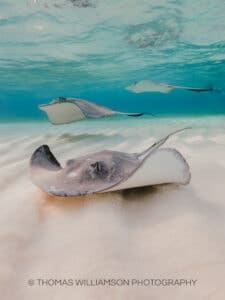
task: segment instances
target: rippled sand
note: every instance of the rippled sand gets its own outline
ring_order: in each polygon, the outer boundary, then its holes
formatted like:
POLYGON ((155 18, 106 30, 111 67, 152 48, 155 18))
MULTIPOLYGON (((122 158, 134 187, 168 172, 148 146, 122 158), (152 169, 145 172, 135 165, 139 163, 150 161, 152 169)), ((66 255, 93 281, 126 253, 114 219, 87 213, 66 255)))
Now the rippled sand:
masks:
POLYGON ((88 122, 64 126, 53 126, 47 123, 17 123, 0 125, 0 183, 1 193, 0 216, 0 279, 1 293, 5 299, 77 299, 81 300, 110 299, 212 299, 220 300, 225 298, 224 278, 225 274, 225 187, 225 123, 223 117, 213 118, 189 118, 133 121, 127 120, 123 122, 117 120, 88 122), (48 196, 33 186, 29 179, 29 159, 35 148, 42 144, 48 144, 62 164, 66 159, 105 148, 131 152, 140 150, 169 132, 188 125, 194 128, 171 138, 166 145, 176 147, 185 157, 190 164, 192 175, 191 183, 186 186, 169 185, 116 192, 77 198, 60 198, 48 196), (28 279, 49 278, 60 279, 77 278, 82 279, 135 278, 139 279, 152 278, 179 278, 198 279, 195 287, 96 287, 39 287, 36 282, 32 287, 27 284, 28 279))

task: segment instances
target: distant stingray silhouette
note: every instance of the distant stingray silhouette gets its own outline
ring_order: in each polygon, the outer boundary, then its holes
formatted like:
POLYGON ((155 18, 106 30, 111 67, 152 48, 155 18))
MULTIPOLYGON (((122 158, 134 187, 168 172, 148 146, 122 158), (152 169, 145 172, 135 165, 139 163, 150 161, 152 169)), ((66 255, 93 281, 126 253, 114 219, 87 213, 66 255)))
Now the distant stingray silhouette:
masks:
POLYGON ((211 87, 190 87, 171 85, 165 83, 157 82, 156 82, 149 80, 143 80, 136 82, 125 88, 128 90, 134 93, 156 92, 164 93, 168 93, 174 90, 178 89, 190 91, 195 92, 210 92, 215 90, 211 87))

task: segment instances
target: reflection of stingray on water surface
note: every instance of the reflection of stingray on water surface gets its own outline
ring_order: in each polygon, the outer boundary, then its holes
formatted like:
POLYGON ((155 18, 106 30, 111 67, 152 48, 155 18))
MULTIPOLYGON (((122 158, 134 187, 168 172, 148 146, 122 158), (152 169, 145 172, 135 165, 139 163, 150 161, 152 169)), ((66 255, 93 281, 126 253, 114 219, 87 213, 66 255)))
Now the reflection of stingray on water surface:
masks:
POLYGON ((152 17, 151 21, 131 26, 130 25, 129 33, 126 38, 128 43, 140 49, 147 48, 163 48, 167 46, 171 43, 175 43, 179 39, 182 29, 182 12, 178 8, 174 8, 168 7, 166 13, 162 13, 161 7, 156 7, 153 4, 152 17))
MULTIPOLYGON (((50 7, 60 8, 58 9, 65 7, 69 5, 69 4, 73 6, 73 7, 82 8, 94 7, 93 1, 89 0, 57 0, 53 1, 43 0, 33 0, 34 4, 43 6, 45 8, 52 8, 50 7)), ((32 0, 29 0, 31 1, 27 3, 31 3, 32 1, 32 0)))

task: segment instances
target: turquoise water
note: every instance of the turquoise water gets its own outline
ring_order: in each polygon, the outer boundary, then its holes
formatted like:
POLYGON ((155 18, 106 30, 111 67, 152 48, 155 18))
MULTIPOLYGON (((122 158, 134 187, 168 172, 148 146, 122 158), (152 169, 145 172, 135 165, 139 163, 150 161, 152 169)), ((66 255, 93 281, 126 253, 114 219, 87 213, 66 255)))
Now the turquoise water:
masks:
POLYGON ((37 109, 38 104, 45 103, 58 96, 79 97, 119 110, 150 113, 160 116, 166 115, 225 114, 225 3, 221 0, 182 0, 72 0, 27 0, 21 1, 1 0, 0 5, 0 116, 0 120, 31 119, 46 119, 45 115, 37 109), (198 87, 213 87, 217 91, 206 93, 194 93, 182 91, 175 91, 168 94, 152 93, 135 94, 125 90, 126 86, 143 79, 148 79, 171 84, 198 87))

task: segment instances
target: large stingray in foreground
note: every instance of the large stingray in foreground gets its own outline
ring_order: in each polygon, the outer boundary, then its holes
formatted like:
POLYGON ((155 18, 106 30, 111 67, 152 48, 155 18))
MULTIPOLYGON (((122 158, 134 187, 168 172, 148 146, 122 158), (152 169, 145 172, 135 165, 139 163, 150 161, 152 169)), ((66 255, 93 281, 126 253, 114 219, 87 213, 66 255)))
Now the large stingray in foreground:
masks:
POLYGON ((142 80, 137 82, 136 82, 127 87, 126 89, 134 93, 154 92, 167 93, 168 93, 174 90, 179 89, 195 92, 209 92, 214 90, 213 88, 209 87, 190 87, 171 85, 165 83, 157 82, 156 82, 149 80, 142 80))
POLYGON ((43 145, 36 150, 33 154, 30 161, 30 170, 32 182, 47 193, 59 196, 75 196, 89 194, 99 192, 126 189, 135 187, 167 183, 176 183, 185 184, 189 182, 190 178, 189 166, 181 154, 177 150, 167 148, 158 150, 159 147, 164 144, 171 135, 183 130, 183 129, 172 133, 163 138, 141 153, 128 153, 106 150, 74 159, 68 160, 64 169, 53 155, 47 145, 43 145))
POLYGON ((142 116, 142 113, 127 113, 116 111, 110 109, 82 99, 72 98, 68 98, 60 97, 54 100, 48 104, 40 105, 39 106, 40 109, 46 112, 52 124, 63 124, 78 121, 82 119, 89 118, 94 119, 108 116, 117 115, 126 115, 134 117, 142 116))

